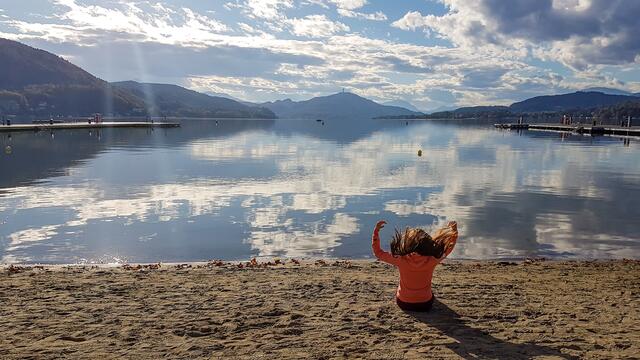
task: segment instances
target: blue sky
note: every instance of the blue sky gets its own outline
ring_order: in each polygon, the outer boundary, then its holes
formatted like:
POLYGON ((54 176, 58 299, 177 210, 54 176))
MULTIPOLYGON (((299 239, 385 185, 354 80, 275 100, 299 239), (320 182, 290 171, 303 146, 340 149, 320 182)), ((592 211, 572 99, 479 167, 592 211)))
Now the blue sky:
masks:
POLYGON ((425 110, 453 106, 506 104, 536 95, 569 92, 593 86, 606 86, 640 92, 640 21, 640 1, 634 0, 430 0, 391 1, 373 0, 168 0, 24 0, 18 1, 0 0, 0 36, 18 41, 56 53, 107 81, 130 80, 173 83, 208 93, 225 93, 238 98, 258 102, 286 98, 298 100, 337 92, 343 88, 378 101, 406 100, 425 110))

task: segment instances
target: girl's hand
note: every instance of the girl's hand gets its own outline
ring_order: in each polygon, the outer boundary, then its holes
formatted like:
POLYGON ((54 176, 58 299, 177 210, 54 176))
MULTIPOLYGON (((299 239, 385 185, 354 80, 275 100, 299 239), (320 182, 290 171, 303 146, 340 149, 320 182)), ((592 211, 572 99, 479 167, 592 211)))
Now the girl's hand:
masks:
POLYGON ((382 229, 386 223, 387 222, 383 220, 379 220, 376 225, 374 230, 374 234, 378 234, 381 228, 382 229))
POLYGON ((455 221, 449 221, 447 225, 447 227, 451 228, 452 230, 457 231, 457 222, 455 221))

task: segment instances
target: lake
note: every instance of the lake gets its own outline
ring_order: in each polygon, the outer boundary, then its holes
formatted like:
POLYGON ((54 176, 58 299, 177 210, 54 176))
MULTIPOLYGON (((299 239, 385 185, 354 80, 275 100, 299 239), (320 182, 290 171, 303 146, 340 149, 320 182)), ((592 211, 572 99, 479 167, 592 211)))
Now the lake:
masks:
POLYGON ((383 120, 329 120, 322 122, 307 120, 184 120, 180 129, 115 129, 0 133, 0 263, 80 263, 163 262, 201 261, 210 259, 243 260, 256 256, 370 258, 370 235, 376 220, 385 219, 390 224, 382 231, 383 247, 387 247, 394 227, 421 226, 431 230, 449 220, 458 220, 461 236, 452 257, 463 259, 485 259, 535 257, 593 259, 597 258, 640 258, 640 140, 543 132, 513 132, 496 130, 489 124, 383 120))

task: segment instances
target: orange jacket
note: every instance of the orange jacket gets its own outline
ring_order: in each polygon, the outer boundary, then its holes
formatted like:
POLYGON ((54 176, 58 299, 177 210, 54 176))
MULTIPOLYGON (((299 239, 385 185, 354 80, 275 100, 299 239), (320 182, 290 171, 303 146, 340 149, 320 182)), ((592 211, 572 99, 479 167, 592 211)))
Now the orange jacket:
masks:
POLYGON ((412 253, 404 256, 395 256, 381 249, 379 236, 374 233, 372 240, 372 249, 375 256, 380 260, 395 266, 399 269, 400 275, 400 280, 396 295, 397 298, 404 302, 413 303, 428 302, 432 297, 432 278, 435 267, 454 249, 450 248, 440 259, 430 256, 423 256, 416 253, 412 253))

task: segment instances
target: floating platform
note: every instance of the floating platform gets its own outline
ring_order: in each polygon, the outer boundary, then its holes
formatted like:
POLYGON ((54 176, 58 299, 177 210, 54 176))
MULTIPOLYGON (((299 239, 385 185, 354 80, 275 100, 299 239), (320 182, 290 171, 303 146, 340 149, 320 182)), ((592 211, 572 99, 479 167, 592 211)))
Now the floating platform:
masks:
POLYGON ((497 128, 506 129, 527 129, 529 128, 529 124, 514 124, 508 123, 510 124, 495 124, 496 129, 497 128))
POLYGON ((602 135, 640 136, 640 126, 625 127, 610 125, 588 125, 574 124, 570 125, 556 124, 519 124, 515 123, 511 124, 507 123, 508 124, 495 124, 494 126, 501 129, 520 130, 520 129, 527 130, 555 131, 562 132, 573 132, 583 134, 602 135))
POLYGON ((164 122, 105 122, 95 123, 81 122, 59 123, 52 123, 15 124, 9 125, 0 125, 0 132, 27 131, 59 130, 68 129, 93 129, 116 128, 173 128, 180 127, 180 123, 164 122))

